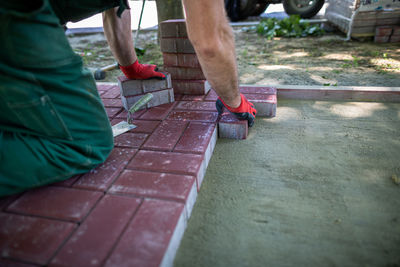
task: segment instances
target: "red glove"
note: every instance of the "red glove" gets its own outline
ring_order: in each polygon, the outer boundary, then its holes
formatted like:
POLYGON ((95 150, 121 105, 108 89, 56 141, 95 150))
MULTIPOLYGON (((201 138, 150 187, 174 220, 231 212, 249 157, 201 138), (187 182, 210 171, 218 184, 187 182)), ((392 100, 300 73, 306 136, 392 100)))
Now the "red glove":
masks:
POLYGON ((258 111, 254 108, 254 104, 248 101, 244 95, 240 93, 241 99, 241 103, 238 108, 233 108, 225 104, 221 98, 219 97, 216 102, 216 107, 218 111, 219 114, 222 114, 224 106, 239 119, 243 120, 247 120, 248 122, 249 127, 251 127, 254 123, 255 118, 258 111))
POLYGON ((121 70, 125 75, 128 79, 139 79, 141 80, 153 78, 160 79, 164 79, 167 77, 162 73, 157 71, 158 69, 156 65, 154 65, 140 64, 137 59, 134 63, 128 66, 119 66, 121 70))

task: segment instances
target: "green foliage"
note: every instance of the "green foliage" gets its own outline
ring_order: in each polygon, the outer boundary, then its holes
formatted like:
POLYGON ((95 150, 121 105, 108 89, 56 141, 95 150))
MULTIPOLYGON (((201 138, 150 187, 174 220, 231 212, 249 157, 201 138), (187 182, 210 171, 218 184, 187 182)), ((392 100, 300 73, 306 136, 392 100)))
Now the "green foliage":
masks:
POLYGON ((275 18, 270 18, 261 20, 259 24, 255 28, 256 32, 261 35, 267 37, 267 39, 271 39, 274 37, 294 37, 317 36, 322 35, 325 31, 318 25, 311 25, 307 22, 301 20, 300 16, 296 15, 293 15, 289 17, 282 20, 279 20, 275 18))
POLYGON ((135 47, 135 51, 137 55, 137 56, 141 56, 145 55, 146 51, 146 49, 138 47, 135 47))

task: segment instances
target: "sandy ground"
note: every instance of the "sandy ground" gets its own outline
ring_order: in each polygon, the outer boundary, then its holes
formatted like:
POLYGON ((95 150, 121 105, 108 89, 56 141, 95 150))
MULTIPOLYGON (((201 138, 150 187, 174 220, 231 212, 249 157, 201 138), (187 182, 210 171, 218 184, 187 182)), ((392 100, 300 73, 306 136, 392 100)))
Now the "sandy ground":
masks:
MULTIPOLYGON (((273 40, 268 40, 253 33, 248 33, 236 28, 235 33, 240 80, 241 84, 259 84, 274 85, 279 84, 312 85, 363 86, 400 86, 400 44, 376 44, 372 42, 343 41, 343 37, 340 33, 330 34, 320 37, 296 38, 277 38, 273 40)), ((92 35, 69 37, 70 42, 74 50, 83 56, 85 66, 93 69, 115 63, 102 33, 92 35)), ((138 46, 146 50, 145 56, 140 57, 140 62, 158 64, 161 68, 163 63, 157 40, 156 32, 143 32, 139 35, 138 46)), ((117 70, 108 73, 105 81, 114 82, 121 72, 117 70)))
POLYGON ((280 100, 276 119, 258 119, 245 141, 219 140, 217 145, 175 261, 175 267, 186 266, 400 266, 400 186, 395 184, 391 177, 400 175, 400 104, 345 102, 286 101, 280 100))

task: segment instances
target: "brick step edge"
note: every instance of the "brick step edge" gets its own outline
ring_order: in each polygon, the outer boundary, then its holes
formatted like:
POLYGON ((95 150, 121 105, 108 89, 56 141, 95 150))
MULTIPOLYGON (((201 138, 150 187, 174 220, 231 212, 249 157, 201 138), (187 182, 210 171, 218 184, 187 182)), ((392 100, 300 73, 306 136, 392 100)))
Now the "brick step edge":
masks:
POLYGON ((197 187, 197 192, 192 190, 185 205, 185 208, 180 217, 176 225, 175 229, 169 242, 169 244, 165 252, 162 260, 160 266, 173 266, 173 262, 175 258, 177 252, 187 226, 187 223, 190 217, 195 203, 197 199, 197 193, 200 189, 203 180, 209 163, 214 151, 216 145, 217 139, 217 127, 215 127, 214 131, 210 140, 205 153, 203 159, 196 181, 197 187))

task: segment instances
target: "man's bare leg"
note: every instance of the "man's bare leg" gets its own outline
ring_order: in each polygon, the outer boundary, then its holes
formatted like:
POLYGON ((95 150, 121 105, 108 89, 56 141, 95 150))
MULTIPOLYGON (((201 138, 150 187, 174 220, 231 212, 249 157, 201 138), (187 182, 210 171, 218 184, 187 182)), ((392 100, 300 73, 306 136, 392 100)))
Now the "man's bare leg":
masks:
POLYGON ((132 64, 137 60, 137 56, 134 48, 132 39, 131 22, 131 17, 130 10, 126 9, 122 14, 120 19, 117 15, 118 6, 117 8, 109 9, 102 13, 103 17, 103 26, 105 35, 111 50, 114 56, 117 60, 121 66, 127 66, 132 64))
POLYGON ((131 25, 131 17, 130 10, 125 10, 119 18, 117 14, 118 7, 103 12, 103 26, 106 37, 111 50, 118 62, 121 70, 128 79, 146 79, 155 78, 164 79, 165 75, 157 71, 157 67, 154 65, 139 64, 135 49, 133 45, 131 25))
POLYGON ((194 47, 204 73, 207 79, 218 94, 228 106, 235 108, 241 104, 241 99, 238 86, 238 75, 236 61, 235 49, 233 33, 226 17, 224 6, 224 1, 220 0, 183 0, 186 14, 186 20, 189 37, 194 47))

